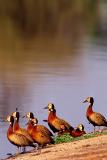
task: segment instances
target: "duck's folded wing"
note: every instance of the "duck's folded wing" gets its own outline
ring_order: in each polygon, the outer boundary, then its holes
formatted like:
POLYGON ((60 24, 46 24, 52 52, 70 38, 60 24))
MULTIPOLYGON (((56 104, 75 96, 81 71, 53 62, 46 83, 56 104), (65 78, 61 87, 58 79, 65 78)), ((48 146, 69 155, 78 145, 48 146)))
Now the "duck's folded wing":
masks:
POLYGON ((107 121, 104 116, 99 113, 95 112, 94 113, 90 115, 90 120, 96 124, 99 125, 107 125, 107 121))
POLYGON ((17 145, 22 146, 26 146, 30 144, 30 141, 23 135, 15 133, 16 134, 12 134, 9 138, 10 141, 17 145))
POLYGON ((65 128, 66 129, 70 130, 68 129, 73 128, 69 123, 64 120, 59 118, 55 118, 52 122, 52 124, 56 129, 60 130, 62 127, 63 125, 65 128))

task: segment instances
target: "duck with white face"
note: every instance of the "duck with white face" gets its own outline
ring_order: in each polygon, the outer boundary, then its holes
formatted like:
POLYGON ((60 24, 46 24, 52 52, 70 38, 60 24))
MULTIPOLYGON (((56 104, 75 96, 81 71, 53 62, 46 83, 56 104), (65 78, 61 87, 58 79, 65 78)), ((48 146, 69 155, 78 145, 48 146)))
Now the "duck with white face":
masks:
POLYGON ((84 125, 83 124, 79 124, 77 127, 77 129, 81 130, 79 131, 84 131, 84 125))
POLYGON ((46 107, 43 109, 48 109, 49 114, 48 115, 48 119, 43 121, 47 121, 49 126, 54 133, 59 133, 57 134, 64 132, 62 131, 67 132, 69 132, 73 130, 74 128, 66 121, 60 118, 56 115, 56 111, 55 107, 53 103, 49 103, 47 107, 46 107))
MULTIPOLYGON (((30 141, 33 143, 34 142, 32 138, 26 129, 21 127, 20 126, 19 122, 20 114, 17 110, 16 108, 16 111, 12 113, 12 115, 14 118, 15 122, 14 123, 14 127, 13 125, 14 132, 21 134, 27 137, 29 140, 30 141)), ((23 151, 24 152, 26 152, 26 148, 24 146, 23 151)))
POLYGON ((42 147, 47 145, 48 144, 53 144, 54 142, 54 140, 50 134, 50 131, 44 126, 36 124, 38 123, 38 122, 36 118, 31 118, 33 119, 30 119, 28 123, 27 130, 32 137, 35 143, 36 143, 40 146, 42 147))
POLYGON ((83 124, 79 124, 76 128, 77 129, 75 129, 71 132, 70 133, 71 136, 74 137, 78 137, 83 135, 87 133, 84 131, 84 125, 83 124))
POLYGON ((19 119, 20 115, 18 111, 14 112, 13 111, 12 116, 13 116, 15 120, 14 127, 14 131, 17 133, 23 134, 25 136, 32 142, 33 142, 33 140, 31 136, 30 136, 28 132, 25 128, 21 128, 19 124, 19 119))
POLYGON ((97 112, 94 112, 93 110, 94 98, 93 97, 90 97, 86 98, 84 102, 82 103, 84 103, 88 102, 89 104, 89 105, 86 112, 86 116, 88 120, 94 127, 94 134, 95 132, 95 127, 98 126, 106 126, 107 128, 107 121, 105 117, 101 114, 97 112))
MULTIPOLYGON (((34 119, 35 118, 33 113, 32 112, 28 112, 24 117, 28 118, 30 121, 30 119, 34 119)), ((37 123, 38 123, 38 122, 37 121, 37 123)))
MULTIPOLYGON (((35 125, 37 126, 37 130, 41 131, 49 135, 49 136, 53 136, 52 132, 45 126, 40 124, 38 124, 38 119, 36 118, 34 118, 34 114, 32 112, 28 112, 24 117, 28 118, 28 120, 32 122, 33 119, 37 120, 36 121, 35 125)), ((28 132, 31 132, 31 127, 30 129, 29 124, 27 128, 28 132)))
POLYGON ((7 137, 10 142, 14 145, 18 147, 18 151, 19 153, 19 148, 22 147, 30 146, 35 147, 37 147, 32 143, 34 142, 32 142, 25 136, 21 134, 15 132, 13 128, 14 122, 14 117, 12 115, 10 116, 11 115, 7 116, 6 121, 10 123, 10 125, 7 132, 7 137))

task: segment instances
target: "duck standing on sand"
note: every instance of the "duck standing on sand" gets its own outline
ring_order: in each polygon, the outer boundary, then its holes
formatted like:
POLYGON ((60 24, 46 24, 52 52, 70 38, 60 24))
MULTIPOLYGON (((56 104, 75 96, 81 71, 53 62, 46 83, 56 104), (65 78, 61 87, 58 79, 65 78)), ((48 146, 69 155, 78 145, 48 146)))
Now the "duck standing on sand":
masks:
POLYGON ((21 128, 19 124, 19 119, 20 115, 18 111, 14 112, 13 111, 12 116, 13 116, 15 120, 13 128, 14 130, 14 132, 21 134, 25 136, 33 143, 33 139, 32 138, 28 132, 25 128, 21 128))
POLYGON ((35 118, 33 118, 29 120, 27 129, 29 133, 32 137, 35 143, 36 143, 40 146, 42 147, 47 145, 48 144, 53 144, 54 143, 54 139, 49 135, 51 134, 46 134, 48 133, 40 128, 38 128, 37 123, 37 119, 35 118))
POLYGON ((83 103, 87 102, 90 103, 87 109, 86 116, 88 120, 94 127, 94 134, 95 132, 95 126, 106 126, 107 128, 107 121, 105 117, 99 113, 93 111, 92 106, 93 108, 94 98, 93 97, 90 97, 86 98, 86 99, 83 103))
POLYGON ((18 147, 18 149, 21 147, 31 146, 32 147, 37 147, 32 143, 34 142, 32 142, 25 136, 21 134, 14 132, 13 127, 14 121, 14 117, 12 116, 8 116, 6 119, 6 121, 10 122, 10 125, 7 132, 7 137, 10 142, 14 145, 18 147))
POLYGON ((58 116, 57 118, 56 111, 55 107, 53 103, 49 103, 47 107, 43 108, 46 109, 48 109, 49 113, 48 118, 48 120, 45 120, 43 121, 47 121, 49 126, 54 133, 60 133, 61 132, 62 134, 63 130, 65 132, 70 132, 74 129, 69 123, 64 120, 59 118, 58 116))

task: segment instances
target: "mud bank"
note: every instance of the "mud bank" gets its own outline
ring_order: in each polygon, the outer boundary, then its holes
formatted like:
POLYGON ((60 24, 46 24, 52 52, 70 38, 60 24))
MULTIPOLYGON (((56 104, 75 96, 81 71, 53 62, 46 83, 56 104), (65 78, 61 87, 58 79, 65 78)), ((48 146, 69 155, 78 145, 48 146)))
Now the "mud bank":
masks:
POLYGON ((11 157, 5 160, 72 160, 92 160, 90 159, 99 160, 106 160, 107 158, 107 135, 102 135, 92 138, 86 139, 73 142, 68 143, 64 143, 55 145, 52 145, 48 147, 41 150, 41 153, 40 153, 37 151, 32 151, 29 153, 27 153, 19 155, 12 157, 11 157))

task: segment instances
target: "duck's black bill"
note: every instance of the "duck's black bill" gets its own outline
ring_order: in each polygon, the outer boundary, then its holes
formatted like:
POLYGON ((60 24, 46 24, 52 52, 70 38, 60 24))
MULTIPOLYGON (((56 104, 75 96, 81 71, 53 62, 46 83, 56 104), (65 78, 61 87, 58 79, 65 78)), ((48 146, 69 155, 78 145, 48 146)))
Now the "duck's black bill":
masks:
POLYGON ((26 115, 25 115, 20 118, 26 118, 26 115))
POLYGON ((85 103, 88 101, 86 100, 84 101, 82 102, 85 103))
POLYGON ((43 120, 44 122, 48 122, 48 120, 43 120))
POLYGON ((47 105, 45 108, 44 106, 44 109, 48 109, 47 105))

